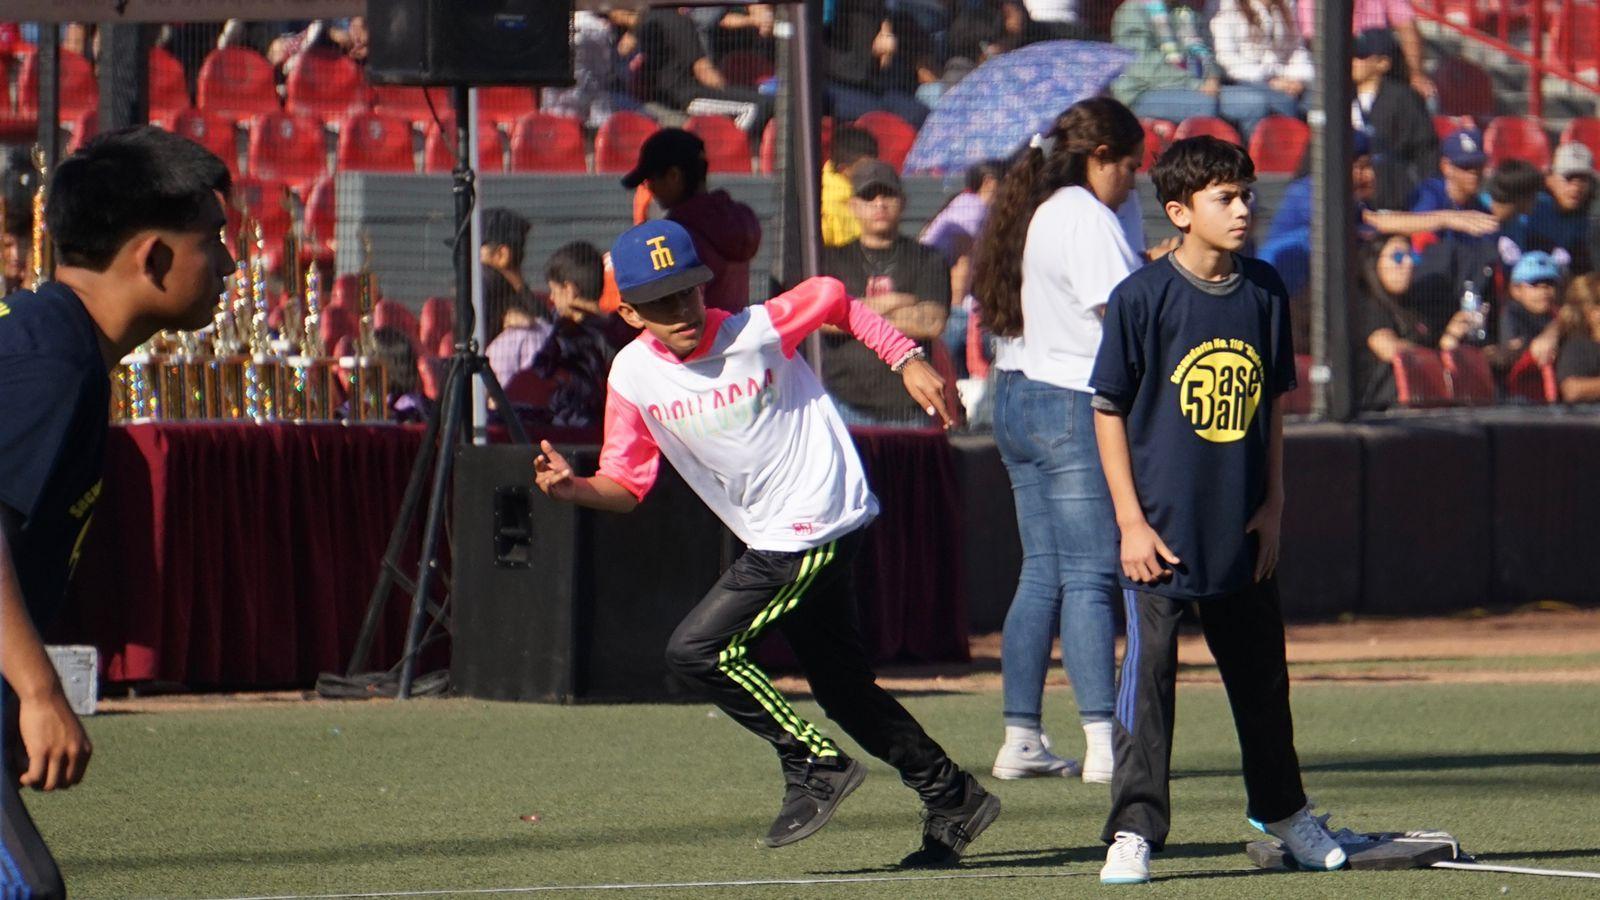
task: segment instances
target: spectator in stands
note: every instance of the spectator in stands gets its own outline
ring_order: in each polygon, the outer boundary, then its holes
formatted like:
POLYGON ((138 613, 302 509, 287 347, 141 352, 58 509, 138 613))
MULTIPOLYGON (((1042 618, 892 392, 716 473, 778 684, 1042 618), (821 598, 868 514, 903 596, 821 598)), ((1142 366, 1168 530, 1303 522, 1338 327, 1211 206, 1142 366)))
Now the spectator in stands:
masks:
POLYGON ((1600 402, 1600 273, 1589 273, 1574 280, 1567 293, 1567 299, 1560 313, 1562 338, 1555 366, 1560 399, 1566 403, 1587 403, 1600 402))
POLYGON ((996 777, 1081 775, 1087 782, 1111 781, 1115 617, 1120 601, 1116 519, 1097 448, 1088 379, 1102 338, 1101 319, 1113 288, 1142 264, 1142 238, 1132 241, 1117 211, 1126 207, 1143 156, 1144 132, 1135 115, 1115 99, 1099 97, 1073 104, 1044 135, 1036 135, 1001 181, 978 248, 975 287, 984 325, 998 338, 992 383, 996 441, 1012 482, 1024 562, 1005 625, 1002 651, 1005 740, 993 765, 996 777), (1059 634, 1088 748, 1081 768, 1047 750, 1041 728, 1042 694, 1053 638, 1059 634))
POLYGON ((950 272, 952 306, 944 337, 959 377, 968 376, 966 361, 971 302, 970 289, 973 253, 991 202, 1005 171, 1004 163, 999 160, 987 160, 970 166, 965 175, 964 190, 952 196, 924 229, 919 239, 923 244, 939 250, 950 272))
MULTIPOLYGON (((618 89, 623 79, 624 67, 617 50, 618 41, 613 20, 617 11, 606 14, 580 9, 573 13, 572 42, 574 86, 566 88, 542 88, 540 108, 546 112, 578 119, 590 128, 598 129, 616 108, 633 108, 637 104, 618 89)), ((630 12, 626 20, 631 24, 632 16, 630 12)))
POLYGON ((613 353, 604 332, 598 304, 603 284, 603 258, 600 249, 582 241, 565 244, 554 252, 546 263, 545 276, 555 308, 555 325, 542 350, 532 360, 533 373, 554 385, 547 407, 538 418, 563 427, 599 426, 604 412, 606 374, 613 353))
POLYGON ((1531 217, 1544 181, 1543 176, 1532 164, 1518 159, 1502 161, 1488 179, 1486 193, 1489 211, 1499 224, 1499 241, 1495 242, 1500 261, 1509 266, 1515 262, 1520 253, 1532 250, 1553 250, 1557 246, 1542 235, 1535 233, 1531 226, 1531 217), (1506 245, 1507 238, 1512 243, 1511 248, 1506 245))
POLYGON ((1030 21, 1034 23, 1052 39, 1080 39, 1086 36, 1079 24, 1079 0, 1023 0, 1022 4, 1030 21))
POLYGON ((1593 268, 1590 247, 1590 210, 1596 194, 1596 172, 1593 165, 1593 152, 1582 143, 1565 143, 1558 146, 1552 158, 1550 170, 1545 179, 1545 191, 1538 196, 1531 214, 1530 229, 1556 246, 1567 249, 1572 257, 1572 271, 1576 274, 1585 274, 1593 268))
POLYGON ((635 27, 636 44, 641 58, 639 72, 640 100, 661 105, 672 112, 691 115, 730 115, 746 133, 758 134, 771 114, 771 99, 750 88, 730 84, 703 48, 693 21, 681 11, 667 7, 652 7, 640 16, 635 27))
POLYGON ((820 216, 823 244, 828 247, 844 246, 858 239, 860 234, 859 224, 849 206, 853 192, 851 180, 857 167, 865 161, 877 159, 879 148, 873 135, 865 130, 842 124, 835 129, 829 160, 824 165, 821 180, 821 205, 820 216))
POLYGON ((1210 21, 1209 27, 1219 63, 1226 76, 1235 82, 1264 85, 1303 104, 1305 89, 1314 77, 1312 58, 1294 23, 1289 0, 1220 0, 1210 21))
MULTIPOLYGON (((1482 199, 1483 176, 1487 158, 1483 148, 1482 133, 1474 129, 1462 129, 1451 133, 1441 142, 1439 167, 1440 175, 1421 181, 1415 192, 1409 208, 1415 212, 1462 210, 1488 212, 1487 204, 1482 199)), ((1439 231, 1440 238, 1470 239, 1477 236, 1445 229, 1439 231)))
MULTIPOLYGON (((860 224, 860 238, 846 245, 824 251, 823 273, 840 279, 849 295, 856 297, 913 340, 931 358, 936 358, 931 344, 942 336, 950 309, 950 273, 938 251, 900 233, 906 198, 899 178, 891 166, 875 159, 857 164, 852 177, 853 195, 849 203, 860 224)), ((846 424, 910 427, 937 427, 938 423, 922 406, 908 397, 898 377, 886 370, 871 349, 845 334, 824 334, 823 381, 846 424)))
POLYGON ((3 202, 4 214, 0 222, 0 297, 28 286, 31 248, 32 226, 31 205, 8 195, 3 202))
MULTIPOLYGON (((1412 87, 1425 98, 1436 97, 1437 89, 1425 72, 1422 53, 1423 43, 1410 0, 1353 0, 1352 34, 1359 35, 1372 29, 1392 29, 1400 50, 1405 68, 1405 76, 1412 87)), ((1300 31, 1304 39, 1309 43, 1318 29, 1316 0, 1296 0, 1300 31)))
POLYGON ((522 272, 526 243, 532 225, 527 218, 507 208, 497 207, 484 210, 482 225, 482 243, 480 247, 480 261, 483 267, 484 314, 487 318, 491 340, 497 333, 510 308, 536 309, 543 304, 537 302, 522 272))
POLYGON ((1357 35, 1352 48, 1352 77, 1356 95, 1352 103, 1352 121, 1356 128, 1367 133, 1371 139, 1377 182, 1375 206, 1380 209, 1404 209, 1417 185, 1438 170, 1439 141, 1423 97, 1410 85, 1393 75, 1394 58, 1398 51, 1393 34, 1386 29, 1372 29, 1357 35))
POLYGON ((1356 347, 1353 384, 1360 409, 1378 411, 1390 408, 1399 401, 1393 373, 1393 360, 1407 347, 1437 348, 1439 333, 1416 311, 1411 293, 1417 259, 1409 238, 1403 235, 1377 236, 1364 243, 1359 250, 1356 305, 1352 319, 1356 347))
POLYGON ((758 53, 770 60, 774 54, 775 13, 771 4, 749 4, 751 5, 701 6, 689 8, 688 15, 695 24, 704 51, 711 59, 721 59, 727 53, 735 51, 758 53))
MULTIPOLYGON (((908 41, 913 45, 902 48, 884 0, 854 0, 834 5, 831 20, 824 28, 824 42, 827 58, 826 103, 833 116, 840 121, 853 120, 870 111, 887 110, 919 128, 929 110, 911 94, 916 86, 914 81, 908 85, 903 77, 907 66, 914 67, 925 48, 921 35, 908 41)), ((905 23, 897 19, 904 31, 905 23)))
POLYGON ((1111 85, 1111 93, 1140 116, 1177 121, 1194 116, 1219 116, 1234 124, 1246 138, 1262 118, 1272 114, 1295 116, 1298 112, 1296 99, 1265 84, 1227 84, 1207 35, 1202 13, 1190 4, 1199 0, 1152 0, 1148 3, 1132 2, 1119 6, 1112 22, 1113 41, 1137 54, 1111 85))
POLYGON ((382 327, 373 332, 374 356, 384 366, 387 384, 388 419, 401 423, 414 423, 425 422, 432 404, 421 391, 416 349, 409 336, 396 328, 382 327))
POLYGON ((484 350, 491 369, 503 387, 510 387, 517 375, 533 368, 535 360, 545 348, 553 331, 550 312, 543 304, 535 305, 531 296, 520 296, 513 299, 504 312, 499 331, 484 350))
POLYGON ((704 142, 696 135, 678 128, 662 128, 650 136, 641 147, 635 167, 622 178, 622 185, 631 190, 644 183, 669 218, 681 225, 691 235, 702 263, 712 270, 715 279, 704 290, 705 305, 736 314, 749 304, 749 265, 761 245, 761 224, 749 206, 733 200, 725 190, 707 190, 708 166, 704 142))
POLYGON ((1500 313, 1496 352, 1492 355, 1507 369, 1528 350, 1532 342, 1554 325, 1565 283, 1561 267, 1551 255, 1542 251, 1532 251, 1523 255, 1511 269, 1508 291, 1511 302, 1503 304, 1500 313))

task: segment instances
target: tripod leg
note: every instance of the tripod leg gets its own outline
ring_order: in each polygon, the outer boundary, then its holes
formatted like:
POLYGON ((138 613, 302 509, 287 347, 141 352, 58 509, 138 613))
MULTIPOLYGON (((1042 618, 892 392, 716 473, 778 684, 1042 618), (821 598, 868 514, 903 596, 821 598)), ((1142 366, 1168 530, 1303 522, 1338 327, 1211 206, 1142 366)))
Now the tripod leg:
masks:
MULTIPOLYGON (((399 513, 381 564, 378 581, 373 590, 346 674, 353 678, 365 670, 377 629, 394 584, 394 574, 399 571, 405 546, 411 533, 411 527, 439 446, 440 415, 428 416, 425 433, 410 475, 399 513)), ((452 389, 451 380, 457 376, 453 368, 447 375, 443 396, 447 396, 452 389)))
POLYGON ((501 414, 501 419, 516 444, 529 444, 530 440, 520 420, 493 371, 482 357, 476 359, 476 372, 483 381, 491 399, 501 414))
POLYGON ((397 698, 409 699, 411 686, 416 674, 423 620, 427 610, 427 600, 436 572, 437 549, 443 532, 448 495, 461 426, 461 414, 467 405, 465 393, 470 384, 469 373, 458 358, 453 362, 448 382, 449 392, 445 395, 444 421, 440 435, 421 553, 418 560, 419 570, 412 602, 397 698))

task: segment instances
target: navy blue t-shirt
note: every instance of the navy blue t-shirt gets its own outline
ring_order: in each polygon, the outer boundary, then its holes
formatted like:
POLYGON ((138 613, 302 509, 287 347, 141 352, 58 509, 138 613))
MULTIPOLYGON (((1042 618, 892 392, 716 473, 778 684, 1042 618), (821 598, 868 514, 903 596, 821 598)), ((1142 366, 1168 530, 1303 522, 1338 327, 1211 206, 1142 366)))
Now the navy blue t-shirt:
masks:
POLYGON ((36 625, 43 629, 58 611, 100 491, 105 438, 108 426, 109 380, 93 321, 75 293, 66 286, 52 281, 35 292, 21 291, 0 300, 0 504, 10 509, 21 527, 9 536, 11 555, 27 607, 36 625))
POLYGON ((1100 398, 1126 414, 1135 485, 1147 521, 1180 560, 1170 579, 1152 587, 1122 579, 1125 587, 1181 599, 1204 599, 1238 592, 1252 583, 1256 541, 1244 529, 1266 496, 1269 429, 1275 397, 1297 386, 1287 293, 1275 269, 1256 259, 1234 256, 1239 277, 1231 292, 1218 296, 1192 284, 1170 256, 1133 273, 1112 291, 1104 321, 1104 334, 1089 384, 1100 398))

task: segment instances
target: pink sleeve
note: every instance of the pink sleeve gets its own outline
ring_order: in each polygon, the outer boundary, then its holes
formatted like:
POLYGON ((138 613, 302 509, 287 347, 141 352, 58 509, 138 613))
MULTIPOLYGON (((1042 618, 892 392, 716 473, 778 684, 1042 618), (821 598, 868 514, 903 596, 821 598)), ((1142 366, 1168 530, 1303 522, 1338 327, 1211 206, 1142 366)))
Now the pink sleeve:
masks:
POLYGON ((642 501, 652 487, 658 472, 660 455, 658 445, 646 426, 643 415, 637 406, 617 393, 609 385, 605 410, 604 439, 597 473, 617 482, 642 501))
POLYGON ((1414 21, 1416 16, 1410 0, 1388 0, 1385 4, 1385 13, 1389 26, 1394 27, 1408 24, 1414 21))
POLYGON ((848 296, 842 283, 836 278, 821 276, 809 279, 787 292, 771 299, 764 304, 774 328, 778 332, 784 356, 792 356, 802 341, 825 323, 845 330, 875 353, 887 364, 892 365, 916 348, 916 344, 866 305, 848 296))

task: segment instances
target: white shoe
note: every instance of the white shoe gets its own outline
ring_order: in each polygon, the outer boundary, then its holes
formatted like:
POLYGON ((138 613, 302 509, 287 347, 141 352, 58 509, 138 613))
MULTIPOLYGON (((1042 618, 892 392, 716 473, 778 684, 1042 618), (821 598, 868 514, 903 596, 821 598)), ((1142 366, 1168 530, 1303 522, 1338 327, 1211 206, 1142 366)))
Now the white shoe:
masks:
POLYGON ((1005 780, 1013 780, 1031 777, 1072 777, 1079 774, 1080 769, 1076 761, 1060 758, 1049 751, 1049 738, 1039 733, 1036 739, 1030 735, 1019 735, 1015 729, 1007 728, 1007 738, 998 752, 992 770, 993 777, 1005 780))
POLYGON ((1144 838, 1132 832, 1121 831, 1116 833, 1114 843, 1109 847, 1105 864, 1100 871, 1100 881, 1104 884, 1142 884, 1150 881, 1149 863, 1150 846, 1144 838))
POLYGON ((1344 866, 1348 857, 1326 828, 1325 817, 1315 817, 1310 814, 1308 806, 1282 821, 1264 824, 1266 831, 1282 841, 1285 848, 1301 868, 1313 870, 1334 870, 1344 866))
POLYGON ((1114 767, 1113 728, 1111 721, 1090 722, 1083 726, 1086 740, 1086 747, 1082 768, 1082 780, 1087 783, 1108 784, 1112 782, 1114 767))

